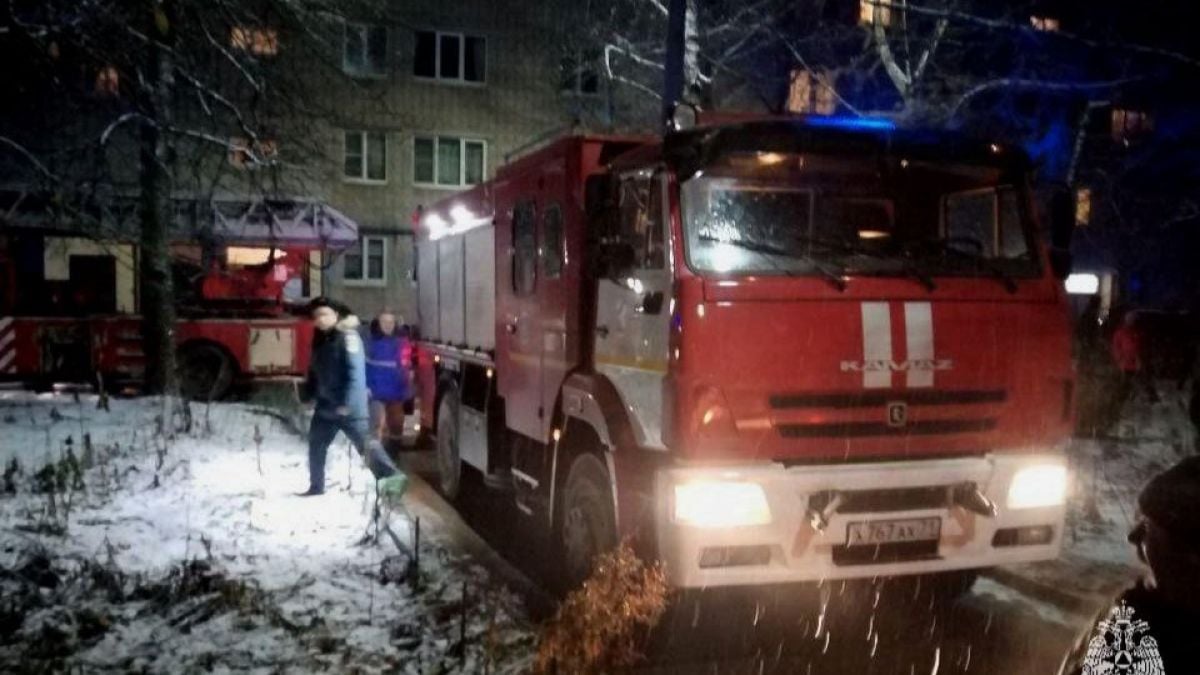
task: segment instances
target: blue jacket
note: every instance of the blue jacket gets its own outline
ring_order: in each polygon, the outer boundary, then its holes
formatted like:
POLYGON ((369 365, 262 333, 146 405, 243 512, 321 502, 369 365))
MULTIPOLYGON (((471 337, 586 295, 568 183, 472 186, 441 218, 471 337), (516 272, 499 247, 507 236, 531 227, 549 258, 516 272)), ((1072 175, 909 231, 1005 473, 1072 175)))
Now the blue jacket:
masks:
POLYGON ((376 331, 373 324, 366 351, 366 372, 367 384, 373 399, 384 402, 404 402, 411 398, 409 383, 409 346, 406 338, 396 334, 384 335, 376 331))
POLYGON ((305 391, 308 398, 315 401, 315 416, 333 420, 338 417, 337 408, 344 405, 348 410, 347 417, 353 419, 368 419, 368 409, 364 350, 362 341, 357 331, 359 322, 356 316, 348 315, 340 320, 336 326, 328 331, 317 331, 314 336, 308 373, 305 385, 305 391))

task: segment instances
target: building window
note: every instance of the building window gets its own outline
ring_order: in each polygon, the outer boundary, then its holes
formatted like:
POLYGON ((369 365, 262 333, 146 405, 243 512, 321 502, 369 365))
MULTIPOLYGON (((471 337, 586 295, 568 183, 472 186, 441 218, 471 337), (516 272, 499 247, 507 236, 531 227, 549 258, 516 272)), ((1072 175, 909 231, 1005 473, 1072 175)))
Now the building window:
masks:
POLYGON ((260 56, 275 56, 278 52, 279 46, 278 31, 273 28, 266 28, 246 26, 233 26, 230 32, 230 46, 236 49, 260 56))
POLYGON ((824 115, 829 115, 834 113, 836 109, 836 99, 831 77, 827 74, 818 74, 802 69, 794 69, 791 74, 786 110, 792 113, 812 113, 824 115))
POLYGON ((596 67, 600 57, 599 53, 590 52, 577 52, 562 59, 560 67, 560 89, 565 92, 582 95, 593 95, 599 93, 600 76, 596 67))
POLYGON ((429 31, 416 31, 416 48, 414 58, 414 75, 418 77, 459 82, 484 83, 486 75, 486 41, 484 37, 453 33, 448 33, 429 31))
POLYGON ((1076 190, 1075 213, 1075 222, 1077 227, 1085 227, 1090 221, 1092 205, 1092 191, 1088 188, 1080 188, 1076 190))
POLYGON ((119 73, 115 66, 108 65, 102 68, 97 73, 95 84, 95 93, 102 96, 115 96, 119 95, 120 81, 119 73))
POLYGON ((385 133, 370 131, 345 131, 344 136, 344 176, 347 180, 378 183, 386 182, 387 150, 385 133))
POLYGON ((445 136, 419 137, 414 139, 413 171, 414 183, 424 185, 432 185, 448 187, 460 187, 478 184, 484 180, 486 161, 486 143, 482 140, 445 136))
POLYGON ((1030 21, 1033 28, 1038 31, 1051 32, 1057 32, 1060 27, 1059 19, 1051 17, 1031 16, 1030 21))
POLYGON ((385 26, 348 23, 345 26, 343 48, 343 69, 347 74, 363 76, 379 76, 387 73, 387 30, 385 26))
POLYGON ((1151 133, 1154 127, 1153 118, 1148 112, 1130 109, 1114 108, 1111 114, 1111 132, 1113 140, 1117 142, 1126 143, 1151 133))
POLYGON ((859 23, 863 25, 876 25, 889 26, 891 23, 891 7, 887 6, 891 0, 860 0, 859 23))
POLYGON ((379 236, 363 236, 356 245, 346 250, 343 260, 343 279, 351 284, 376 285, 383 285, 386 280, 386 238, 379 236))
POLYGON ((273 163, 277 155, 278 149, 277 141, 273 139, 261 139, 254 141, 241 137, 235 137, 230 140, 229 155, 229 163, 233 166, 240 169, 251 169, 273 163))

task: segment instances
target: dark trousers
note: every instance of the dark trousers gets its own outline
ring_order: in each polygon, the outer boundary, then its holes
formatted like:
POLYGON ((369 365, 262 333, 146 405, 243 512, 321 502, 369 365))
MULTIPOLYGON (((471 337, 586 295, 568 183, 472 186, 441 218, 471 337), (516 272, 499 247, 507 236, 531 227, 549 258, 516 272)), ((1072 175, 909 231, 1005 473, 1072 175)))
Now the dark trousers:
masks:
POLYGON ((313 416, 309 432, 309 456, 310 490, 323 492, 325 481, 325 468, 328 448, 339 431, 345 434, 360 456, 365 456, 369 468, 377 479, 391 476, 399 471, 388 456, 381 444, 370 436, 367 419, 344 417, 331 418, 318 415, 313 416))

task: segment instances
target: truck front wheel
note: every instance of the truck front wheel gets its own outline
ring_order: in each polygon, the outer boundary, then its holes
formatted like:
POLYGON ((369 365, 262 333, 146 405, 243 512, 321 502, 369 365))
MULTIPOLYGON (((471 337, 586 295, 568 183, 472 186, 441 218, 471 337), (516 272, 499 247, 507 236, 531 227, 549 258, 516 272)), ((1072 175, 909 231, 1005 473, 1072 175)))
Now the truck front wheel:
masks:
POLYGON ((234 363, 224 349, 214 344, 200 342, 185 345, 179 349, 177 368, 180 393, 186 398, 199 401, 212 401, 222 399, 230 390, 234 377, 234 363))
POLYGON ((462 470, 458 434, 459 401, 457 392, 452 386, 443 394, 439 406, 437 419, 436 450, 439 479, 439 490, 449 499, 454 499, 458 497, 461 488, 462 470))
POLYGON ((564 486, 558 530, 564 580, 569 588, 575 588, 590 575, 595 557, 616 547, 617 541, 615 517, 613 510, 611 486, 606 468, 595 455, 585 454, 578 456, 572 464, 564 486))

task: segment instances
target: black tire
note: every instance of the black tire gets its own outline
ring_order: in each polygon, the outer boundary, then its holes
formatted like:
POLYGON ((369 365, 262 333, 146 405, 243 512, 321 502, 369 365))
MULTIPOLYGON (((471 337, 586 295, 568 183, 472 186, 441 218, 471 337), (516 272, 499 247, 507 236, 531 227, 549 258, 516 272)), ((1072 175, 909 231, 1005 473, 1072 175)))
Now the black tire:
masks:
POLYGON ((596 556, 615 548, 618 542, 610 479, 606 467, 594 454, 584 454, 573 460, 564 485, 560 505, 557 534, 562 579, 567 588, 575 588, 590 575, 596 556))
POLYGON ((231 389, 235 373, 235 367, 232 359, 224 349, 214 344, 204 343, 197 343, 183 346, 179 351, 177 357, 177 371, 180 394, 186 398, 198 401, 221 400, 231 389))
POLYGON ((438 409, 435 449, 438 469, 438 488, 445 497, 452 500, 458 498, 461 491, 463 474, 458 434, 459 422, 459 401, 457 389, 449 387, 442 396, 438 409))

